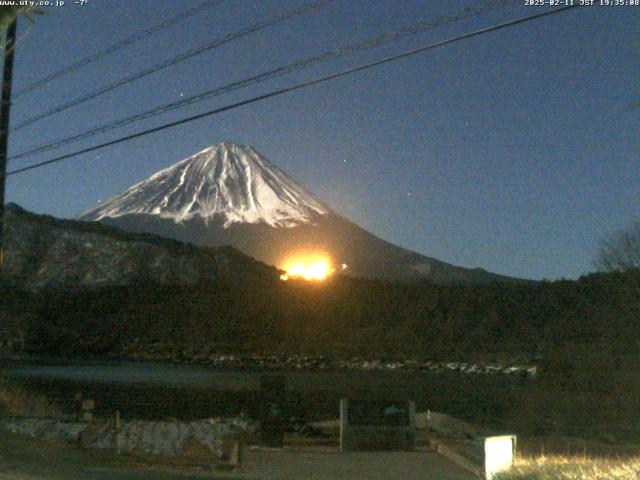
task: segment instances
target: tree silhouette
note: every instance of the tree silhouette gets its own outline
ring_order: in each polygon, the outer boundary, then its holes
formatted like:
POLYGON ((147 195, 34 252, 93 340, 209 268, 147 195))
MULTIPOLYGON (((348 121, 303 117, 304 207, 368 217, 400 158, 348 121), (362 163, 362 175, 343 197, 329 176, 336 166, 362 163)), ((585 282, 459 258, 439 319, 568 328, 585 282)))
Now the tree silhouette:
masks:
POLYGON ((597 268, 602 271, 613 272, 617 271, 622 272, 638 269, 640 269, 640 222, 636 222, 628 228, 614 233, 601 241, 595 254, 594 263, 597 268))

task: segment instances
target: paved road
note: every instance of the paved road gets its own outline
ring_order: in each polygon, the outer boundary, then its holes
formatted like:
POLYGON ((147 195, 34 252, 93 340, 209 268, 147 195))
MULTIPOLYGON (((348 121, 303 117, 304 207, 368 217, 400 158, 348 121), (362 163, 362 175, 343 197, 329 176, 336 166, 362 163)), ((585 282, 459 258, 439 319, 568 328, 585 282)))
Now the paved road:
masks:
POLYGON ((249 451, 245 458, 243 468, 250 478, 258 478, 268 480, 282 479, 303 480, 420 480, 426 479, 441 480, 471 480, 477 478, 435 452, 426 451, 400 452, 353 452, 343 453, 333 449, 301 448, 279 451, 249 451))
POLYGON ((334 448, 310 447, 295 447, 277 451, 246 449, 242 469, 238 472, 215 472, 192 468, 187 472, 168 466, 151 468, 132 465, 132 460, 126 456, 114 457, 110 451, 85 451, 65 445, 49 443, 3 432, 0 435, 0 480, 197 480, 205 479, 214 480, 344 480, 421 480, 425 479, 444 480, 471 480, 475 477, 443 457, 433 452, 424 451, 404 452, 355 452, 343 453, 334 448))

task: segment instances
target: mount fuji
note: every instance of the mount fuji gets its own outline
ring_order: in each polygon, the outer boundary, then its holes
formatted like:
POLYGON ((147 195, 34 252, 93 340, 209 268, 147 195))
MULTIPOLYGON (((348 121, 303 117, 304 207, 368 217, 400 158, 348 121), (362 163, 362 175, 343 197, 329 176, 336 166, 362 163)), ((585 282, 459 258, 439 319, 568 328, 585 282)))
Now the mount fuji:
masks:
POLYGON ((95 208, 78 215, 78 220, 102 222, 129 231, 150 233, 201 246, 231 245, 261 261, 281 267, 283 260, 295 252, 323 252, 337 264, 347 264, 349 275, 398 281, 428 281, 444 284, 465 284, 515 280, 479 269, 462 268, 401 248, 377 237, 338 214, 251 147, 225 142, 207 148, 155 174, 125 191, 102 202, 95 208))

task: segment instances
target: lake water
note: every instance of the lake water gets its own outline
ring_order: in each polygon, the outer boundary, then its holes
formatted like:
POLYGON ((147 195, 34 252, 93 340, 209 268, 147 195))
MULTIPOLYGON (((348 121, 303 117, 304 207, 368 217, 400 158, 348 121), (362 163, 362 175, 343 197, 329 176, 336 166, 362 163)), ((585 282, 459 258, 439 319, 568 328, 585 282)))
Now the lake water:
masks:
POLYGON ((176 418, 185 420, 214 416, 239 415, 242 411, 250 416, 257 416, 260 376, 267 373, 285 375, 291 414, 310 420, 337 417, 339 398, 355 396, 409 398, 415 399, 419 410, 434 409, 467 418, 476 418, 480 415, 501 416, 505 409, 531 386, 531 382, 517 377, 463 374, 455 372, 391 371, 359 371, 315 372, 303 371, 281 372, 231 371, 204 366, 151 363, 84 363, 80 364, 38 365, 4 365, 6 378, 32 391, 42 393, 69 412, 78 407, 74 396, 80 392, 84 398, 96 399, 96 415, 112 415, 117 410, 129 418, 176 418))

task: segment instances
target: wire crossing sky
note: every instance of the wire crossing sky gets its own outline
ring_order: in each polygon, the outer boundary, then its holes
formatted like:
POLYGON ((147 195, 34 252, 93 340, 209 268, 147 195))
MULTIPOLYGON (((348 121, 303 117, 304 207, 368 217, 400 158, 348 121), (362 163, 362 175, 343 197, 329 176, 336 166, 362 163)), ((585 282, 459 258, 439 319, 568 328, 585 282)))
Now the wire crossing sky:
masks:
POLYGON ((477 7, 466 7, 435 19, 422 20, 389 33, 385 33, 353 44, 344 45, 330 50, 253 76, 248 78, 208 90, 202 93, 155 107, 153 109, 84 131, 13 155, 9 160, 14 160, 23 158, 102 133, 160 114, 189 105, 242 88, 310 67, 317 63, 329 61, 367 49, 377 47, 403 38, 409 35, 414 35, 427 29, 434 28, 495 9, 504 6, 505 2, 492 0, 481 4, 477 7))
POLYGON ((528 16, 488 27, 455 37, 417 48, 343 71, 271 92, 193 116, 182 119, 147 130, 113 140, 78 151, 7 172, 4 176, 9 176, 29 171, 63 161, 77 156, 138 138, 224 112, 305 88, 349 75, 390 62, 398 60, 459 41, 498 30, 566 11, 578 7, 576 4, 541 13, 528 16))
POLYGON ((159 23, 150 28, 126 38, 108 47, 52 73, 41 79, 19 90, 13 95, 15 99, 48 83, 115 52, 123 48, 127 47, 180 21, 202 12, 202 11, 225 0, 208 0, 200 4, 159 23))
POLYGON ((130 83, 194 57, 255 32, 277 24, 283 21, 305 13, 310 10, 325 4, 333 0, 317 0, 313 2, 271 18, 257 24, 249 26, 182 53, 173 58, 164 61, 112 83, 60 105, 22 121, 12 128, 13 131, 18 130, 70 108, 98 97, 130 83))
MULTIPOLYGON (((606 232, 626 226, 640 214, 637 87, 639 8, 584 7, 432 50, 429 54, 414 56, 192 122, 86 154, 72 161, 8 178, 8 199, 31 210, 68 218, 206 146, 226 140, 251 145, 342 214, 386 240, 451 263, 520 277, 539 278, 576 277, 591 270, 591 251, 606 232)), ((359 45, 409 26, 478 7, 474 1, 427 2, 422 0, 335 0, 327 5, 232 42, 59 113, 10 135, 11 153, 27 151, 224 87, 244 82, 351 45, 359 45)), ((218 4, 32 91, 13 106, 12 117, 20 121, 152 67, 164 60, 274 16, 307 4, 300 0, 263 1, 240 0, 218 4)), ((15 90, 19 90, 63 68, 175 16, 202 2, 138 1, 111 0, 53 9, 38 19, 16 48, 15 90)), ((380 45, 331 58, 225 92, 223 102, 215 95, 118 128, 56 147, 57 157, 251 99, 518 18, 550 10, 505 1, 505 6, 434 26, 380 45)), ((52 159, 52 153, 35 153, 33 164, 52 159)))

